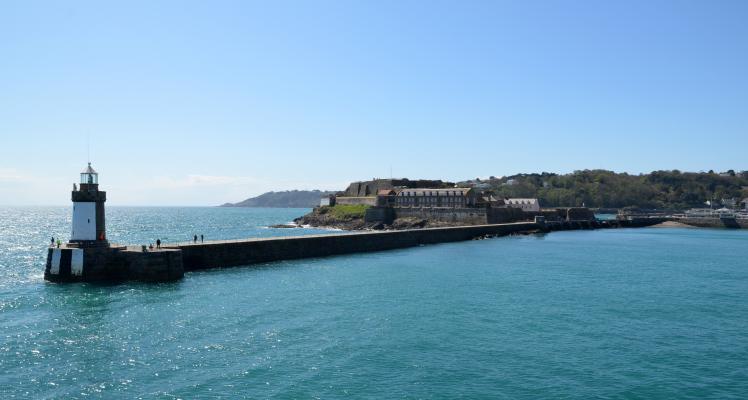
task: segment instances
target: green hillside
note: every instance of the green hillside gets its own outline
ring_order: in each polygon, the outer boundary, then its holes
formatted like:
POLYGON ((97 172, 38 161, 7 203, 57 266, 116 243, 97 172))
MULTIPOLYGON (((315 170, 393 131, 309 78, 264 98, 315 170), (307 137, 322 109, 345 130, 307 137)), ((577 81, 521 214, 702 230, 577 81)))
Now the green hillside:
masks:
POLYGON ((628 207, 678 209, 705 206, 705 201, 735 198, 740 199, 748 197, 748 172, 735 173, 731 170, 723 173, 707 172, 694 173, 674 171, 656 171, 648 174, 634 175, 603 170, 584 170, 562 175, 553 173, 523 174, 486 180, 475 180, 468 183, 480 183, 488 187, 495 195, 503 197, 538 197, 544 207, 561 206, 578 206, 619 208, 628 207))

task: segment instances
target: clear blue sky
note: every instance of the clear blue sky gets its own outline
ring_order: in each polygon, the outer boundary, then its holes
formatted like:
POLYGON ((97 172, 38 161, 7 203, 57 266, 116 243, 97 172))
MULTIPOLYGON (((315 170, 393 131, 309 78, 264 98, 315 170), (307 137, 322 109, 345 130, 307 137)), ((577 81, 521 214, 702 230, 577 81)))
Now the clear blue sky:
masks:
POLYGON ((458 179, 541 171, 568 172, 578 169, 601 168, 638 173, 658 169, 705 170, 748 169, 748 1, 588 1, 370 1, 269 2, 187 1, 66 2, 4 1, 0 5, 0 204, 69 204, 69 190, 87 160, 86 136, 90 135, 90 155, 112 205, 213 205, 276 189, 342 189, 349 181, 394 175, 400 177, 458 179))

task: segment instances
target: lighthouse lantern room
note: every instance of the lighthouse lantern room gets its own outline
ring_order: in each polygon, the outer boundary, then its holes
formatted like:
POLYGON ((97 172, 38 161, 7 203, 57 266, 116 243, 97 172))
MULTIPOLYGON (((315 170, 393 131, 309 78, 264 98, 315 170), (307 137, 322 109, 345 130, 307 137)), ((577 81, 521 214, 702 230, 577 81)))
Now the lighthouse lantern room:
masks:
POLYGON ((106 200, 106 192, 98 190, 98 174, 92 167, 89 161, 87 168, 82 171, 80 175, 80 187, 75 187, 72 193, 73 209, 73 216, 72 233, 70 243, 85 246, 96 246, 107 245, 105 226, 105 213, 104 204, 106 200))

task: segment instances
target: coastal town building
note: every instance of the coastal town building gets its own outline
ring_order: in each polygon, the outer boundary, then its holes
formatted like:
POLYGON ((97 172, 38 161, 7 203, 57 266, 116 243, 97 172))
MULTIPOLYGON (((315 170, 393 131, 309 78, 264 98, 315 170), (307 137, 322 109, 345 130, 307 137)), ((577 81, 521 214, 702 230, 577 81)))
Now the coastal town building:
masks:
POLYGON ((443 207, 448 208, 471 207, 475 207, 477 203, 477 192, 472 188, 453 188, 435 189, 403 189, 398 191, 394 201, 394 207, 419 207, 436 208, 443 207))
POLYGON ((730 218, 734 217, 734 210, 723 207, 718 209, 697 208, 689 209, 684 213, 687 218, 730 218))
POLYGON ((540 212, 540 207, 539 202, 537 198, 505 198, 504 202, 506 206, 515 208, 519 208, 526 212, 540 212))
POLYGON ((483 196, 480 200, 480 204, 487 206, 494 207, 504 207, 505 203, 504 198, 499 197, 492 195, 489 195, 491 194, 483 196))
POLYGON ((733 209, 738 207, 738 199, 736 198, 722 198, 721 201, 722 206, 724 207, 733 209))

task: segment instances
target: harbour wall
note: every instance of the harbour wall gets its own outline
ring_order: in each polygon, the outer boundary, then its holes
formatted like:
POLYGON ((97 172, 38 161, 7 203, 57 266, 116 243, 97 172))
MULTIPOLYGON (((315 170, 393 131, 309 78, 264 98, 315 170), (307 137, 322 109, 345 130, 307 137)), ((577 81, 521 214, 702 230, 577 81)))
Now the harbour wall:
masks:
POLYGON ((504 235, 520 232, 537 230, 541 228, 538 224, 527 222, 510 224, 465 226, 459 227, 432 228, 396 231, 383 231, 261 239, 251 239, 235 241, 225 241, 182 245, 174 247, 181 250, 184 270, 188 271, 218 267, 225 267, 294 259, 386 250, 405 248, 428 244, 469 240, 478 237, 488 235, 504 235))
POLYGON ((170 281, 182 278, 184 272, 182 260, 182 252, 177 249, 166 249, 155 251, 143 251, 139 248, 129 248, 125 246, 110 246, 88 247, 65 246, 61 248, 49 248, 46 266, 44 275, 46 280, 58 282, 87 282, 137 280, 149 282, 170 281))
POLYGON ((244 265, 277 261, 406 248, 429 244, 463 241, 488 236, 500 236, 518 233, 563 230, 650 226, 665 221, 661 218, 652 218, 624 221, 608 221, 600 222, 592 220, 558 221, 548 223, 522 222, 451 227, 446 227, 384 231, 375 231, 322 235, 314 235, 278 238, 261 238, 241 240, 185 244, 172 247, 181 250, 184 271, 244 265))
POLYGON ((748 229, 748 219, 722 218, 701 217, 695 218, 690 218, 685 217, 681 218, 675 218, 676 221, 689 225, 699 227, 720 228, 748 229))

